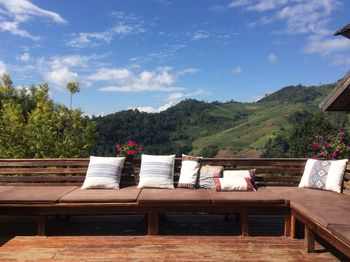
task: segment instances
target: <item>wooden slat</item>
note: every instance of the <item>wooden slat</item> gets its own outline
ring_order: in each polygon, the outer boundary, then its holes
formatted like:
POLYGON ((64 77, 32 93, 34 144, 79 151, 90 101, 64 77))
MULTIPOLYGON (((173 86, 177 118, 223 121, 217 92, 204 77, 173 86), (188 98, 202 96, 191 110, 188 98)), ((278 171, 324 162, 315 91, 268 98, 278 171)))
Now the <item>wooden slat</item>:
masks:
POLYGON ((0 174, 84 174, 87 172, 87 168, 2 168, 4 169, 0 169, 0 174))
POLYGON ((0 182, 38 182, 36 183, 43 182, 83 182, 85 178, 85 176, 0 176, 0 182))
POLYGON ((87 166, 89 162, 89 159, 25 159, 21 160, 13 159, 0 159, 0 167, 26 167, 47 166, 87 166))
POLYGON ((256 181, 271 182, 300 182, 301 176, 256 176, 255 179, 256 181))
POLYGON ((343 189, 348 190, 350 190, 350 183, 349 182, 347 183, 343 183, 343 189))

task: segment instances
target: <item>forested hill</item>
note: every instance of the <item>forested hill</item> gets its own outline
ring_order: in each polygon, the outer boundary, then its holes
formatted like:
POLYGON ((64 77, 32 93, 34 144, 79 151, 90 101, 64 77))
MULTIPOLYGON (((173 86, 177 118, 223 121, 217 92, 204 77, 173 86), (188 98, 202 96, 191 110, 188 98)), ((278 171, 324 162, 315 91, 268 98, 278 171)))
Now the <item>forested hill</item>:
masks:
POLYGON ((279 135, 283 136, 286 132, 292 128, 292 123, 291 119, 302 112, 309 112, 313 113, 320 111, 318 105, 334 86, 334 84, 309 87, 299 86, 289 86, 269 95, 254 103, 243 103, 231 101, 226 103, 214 102, 208 103, 191 99, 185 100, 170 108, 160 113, 146 113, 135 110, 127 110, 105 116, 93 118, 97 125, 97 130, 99 134, 99 138, 93 153, 97 155, 115 155, 114 144, 133 139, 144 145, 146 153, 155 154, 190 153, 203 156, 242 157, 257 157, 261 155, 267 142, 279 135))

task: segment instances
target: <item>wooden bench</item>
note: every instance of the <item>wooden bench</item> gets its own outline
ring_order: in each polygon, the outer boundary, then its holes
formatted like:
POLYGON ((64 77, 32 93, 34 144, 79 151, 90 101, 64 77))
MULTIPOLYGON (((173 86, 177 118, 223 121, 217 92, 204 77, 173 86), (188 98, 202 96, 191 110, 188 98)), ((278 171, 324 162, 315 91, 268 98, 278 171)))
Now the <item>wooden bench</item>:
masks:
MULTIPOLYGON (((241 215, 242 235, 249 235, 248 214, 285 214, 284 236, 295 236, 295 226, 297 219, 306 225, 306 233, 307 245, 312 252, 313 232, 319 233, 327 240, 339 248, 339 240, 327 231, 327 234, 323 234, 322 228, 308 219, 297 211, 290 208, 288 201, 282 204, 266 205, 239 204, 219 205, 176 205, 172 204, 164 205, 155 204, 151 205, 145 205, 137 202, 129 203, 6 203, 0 203, 0 214, 23 215, 36 215, 38 219, 38 235, 45 235, 46 221, 46 215, 67 214, 103 214, 136 213, 148 215, 148 235, 158 234, 159 229, 159 214, 170 212, 189 212, 220 213, 224 214, 233 213, 241 215)), ((89 159, 0 159, 0 186, 80 186, 84 181, 89 159)), ((258 187, 296 187, 299 183, 307 159, 251 159, 247 158, 221 159, 205 158, 201 160, 201 165, 223 165, 225 170, 242 169, 256 169, 256 183, 258 187)), ((124 167, 121 182, 121 187, 135 186, 138 182, 138 175, 140 168, 140 160, 136 159, 131 165, 124 167)), ((181 158, 177 158, 175 164, 175 172, 174 183, 177 184, 181 165, 181 158)), ((349 164, 343 186, 344 190, 350 189, 349 174, 350 166, 349 164)), ((343 252, 345 248, 340 248, 343 252)))

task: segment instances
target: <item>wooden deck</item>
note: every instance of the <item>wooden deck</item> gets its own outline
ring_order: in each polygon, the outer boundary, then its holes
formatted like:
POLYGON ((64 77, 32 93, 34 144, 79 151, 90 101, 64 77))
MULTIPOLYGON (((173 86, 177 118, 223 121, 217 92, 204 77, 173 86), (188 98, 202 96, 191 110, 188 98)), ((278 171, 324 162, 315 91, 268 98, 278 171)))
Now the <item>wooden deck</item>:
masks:
POLYGON ((224 220, 222 215, 169 215, 162 219, 160 232, 163 236, 146 236, 146 222, 143 216, 128 216, 105 216, 101 217, 75 216, 68 221, 60 218, 51 217, 48 224, 48 237, 35 237, 36 228, 34 219, 30 217, 0 217, 0 230, 1 234, 0 261, 125 261, 129 260, 144 261, 281 261, 346 261, 346 258, 329 247, 327 243, 316 243, 316 253, 309 254, 304 250, 303 239, 293 240, 289 238, 281 237, 283 230, 283 218, 279 216, 249 216, 251 237, 239 237, 239 222, 234 215, 228 220, 224 220))

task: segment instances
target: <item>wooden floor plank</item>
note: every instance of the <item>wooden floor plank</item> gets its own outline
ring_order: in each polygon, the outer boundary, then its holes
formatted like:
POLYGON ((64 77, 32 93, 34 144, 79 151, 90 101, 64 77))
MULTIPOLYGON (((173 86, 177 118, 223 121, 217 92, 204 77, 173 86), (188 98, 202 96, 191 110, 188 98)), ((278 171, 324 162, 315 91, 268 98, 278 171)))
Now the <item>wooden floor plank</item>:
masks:
POLYGON ((336 257, 329 249, 324 247, 317 242, 315 247, 316 253, 307 253, 302 239, 291 239, 283 236, 283 217, 249 217, 250 229, 254 236, 240 237, 240 223, 235 218, 224 221, 223 216, 217 215, 208 216, 180 215, 168 215, 160 221, 160 232, 163 236, 144 236, 147 232, 147 221, 141 216, 72 217, 70 221, 58 220, 51 217, 48 221, 48 230, 49 236, 36 236, 35 220, 29 217, 24 219, 5 217, 0 222, 0 244, 0 261, 128 261, 132 260, 139 261, 261 261, 339 261, 340 257, 336 257), (19 234, 11 235, 11 230, 15 230, 19 234))

